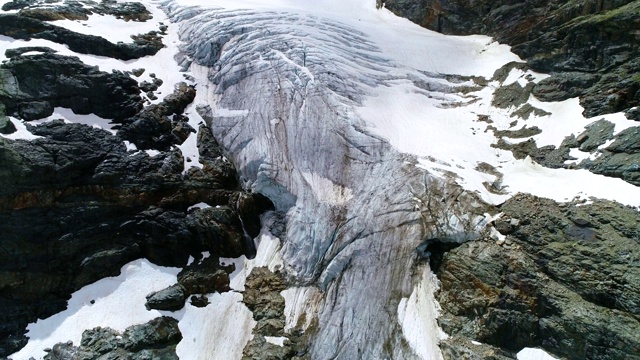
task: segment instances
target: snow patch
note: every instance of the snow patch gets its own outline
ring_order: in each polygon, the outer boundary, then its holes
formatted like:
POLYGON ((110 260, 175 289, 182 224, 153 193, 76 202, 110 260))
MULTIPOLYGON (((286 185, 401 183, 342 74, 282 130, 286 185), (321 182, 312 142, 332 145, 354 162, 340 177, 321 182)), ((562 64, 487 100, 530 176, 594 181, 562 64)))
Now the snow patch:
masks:
POLYGON ((550 355, 542 349, 532 348, 525 348, 517 353, 517 359, 520 360, 556 360, 558 359, 550 355))
POLYGON ((122 331, 132 325, 144 323, 163 315, 159 312, 154 310, 148 311, 145 307, 146 297, 149 293, 163 289, 175 283, 179 268, 169 268, 157 266, 144 259, 140 259, 123 266, 120 276, 104 278, 79 290, 74 293, 68 303, 67 309, 46 319, 31 324, 27 327, 29 340, 28 345, 10 357, 17 359, 42 358, 46 353, 42 350, 53 347, 56 343, 70 341, 79 346, 83 330, 99 327, 109 327, 118 331, 122 331))
POLYGON ((36 139, 42 137, 33 134, 29 131, 28 131, 24 121, 12 117, 8 117, 13 124, 17 131, 10 134, 0 134, 0 136, 7 139, 16 140, 31 140, 36 139))
POLYGON ((208 208, 212 207, 208 204, 203 202, 192 205, 193 206, 188 207, 187 211, 189 211, 193 209, 201 209, 208 208))
POLYGON ((289 339, 285 338, 287 337, 277 337, 265 336, 265 338, 266 342, 282 347, 284 346, 284 341, 289 339))
POLYGON ((419 282, 415 285, 414 289, 409 298, 403 298, 398 305, 398 319, 401 326, 404 337, 416 353, 423 359, 443 359, 438 345, 439 341, 447 337, 437 324, 436 319, 439 313, 439 306, 434 297, 434 293, 437 288, 437 280, 428 268, 424 268, 422 272, 422 276, 419 282))
POLYGON ((92 127, 106 130, 115 135, 117 131, 113 127, 118 124, 111 123, 112 119, 105 119, 93 114, 76 114, 70 108, 56 107, 53 112, 53 114, 45 118, 36 120, 31 122, 32 124, 37 125, 60 119, 67 123, 84 124, 92 127))
POLYGON ((176 349, 177 354, 180 359, 207 360, 241 359, 244 345, 250 340, 252 330, 256 323, 250 311, 242 302, 242 294, 235 292, 208 294, 210 305, 203 308, 199 308, 192 305, 187 301, 185 308, 177 312, 165 312, 166 316, 171 316, 179 320, 179 327, 183 337, 176 349))

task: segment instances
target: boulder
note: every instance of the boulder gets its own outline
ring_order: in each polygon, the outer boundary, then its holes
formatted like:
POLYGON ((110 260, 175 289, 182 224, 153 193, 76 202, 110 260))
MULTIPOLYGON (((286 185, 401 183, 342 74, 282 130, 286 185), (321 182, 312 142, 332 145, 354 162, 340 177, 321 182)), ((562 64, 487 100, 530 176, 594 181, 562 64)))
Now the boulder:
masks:
POLYGON ((183 308, 187 297, 185 288, 178 284, 177 284, 162 290, 147 295, 145 306, 148 310, 154 309, 158 310, 175 311, 179 310, 183 308))

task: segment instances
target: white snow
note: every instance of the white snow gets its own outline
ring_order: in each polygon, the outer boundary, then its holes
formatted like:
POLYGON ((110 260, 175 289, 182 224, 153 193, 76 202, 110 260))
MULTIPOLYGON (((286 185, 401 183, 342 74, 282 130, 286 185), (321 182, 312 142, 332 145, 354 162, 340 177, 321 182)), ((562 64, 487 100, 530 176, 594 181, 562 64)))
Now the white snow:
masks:
POLYGON ((157 150, 149 149, 151 150, 144 150, 145 153, 151 157, 155 157, 161 154, 161 152, 157 150))
POLYGON ((510 191, 514 194, 518 192, 530 193, 562 202, 570 201, 575 198, 586 199, 593 197, 615 200, 621 203, 636 206, 640 203, 640 191, 633 185, 621 180, 591 173, 585 170, 550 169, 539 165, 528 158, 523 161, 515 162, 504 168, 504 183, 508 185, 510 191))
POLYGON ((202 209, 212 207, 206 203, 202 202, 195 204, 191 206, 186 210, 189 211, 193 209, 202 209))
POLYGON ((265 338, 266 342, 282 347, 284 346, 284 341, 288 339, 285 337, 277 337, 265 336, 265 338))
POLYGON ((421 359, 441 359, 443 358, 438 345, 439 341, 447 337, 445 333, 439 328, 435 320, 437 318, 439 310, 437 302, 434 297, 434 293, 437 288, 437 280, 432 272, 427 268, 423 268, 420 281, 416 284, 414 289, 409 298, 403 298, 398 305, 398 317, 404 337, 421 359))
POLYGON ((23 121, 16 119, 12 117, 8 117, 15 127, 17 131, 13 133, 9 134, 0 134, 0 136, 8 139, 17 140, 32 140, 41 137, 36 135, 35 135, 28 131, 23 121))
POLYGON ((558 360, 554 357, 553 357, 541 349, 533 348, 525 348, 517 353, 517 359, 520 360, 558 360))
POLYGON ((68 303, 67 310, 29 325, 27 335, 30 339, 25 348, 10 356, 15 360, 32 358, 41 359, 45 354, 43 349, 50 348, 56 343, 71 341, 77 346, 80 342, 82 333, 85 329, 91 329, 95 327, 109 327, 116 330, 121 331, 132 325, 144 323, 162 315, 156 310, 147 311, 144 305, 146 301, 146 295, 154 291, 158 291, 175 283, 177 274, 181 269, 175 268, 158 267, 145 260, 136 260, 124 266, 119 276, 105 278, 86 286, 74 293, 68 303))
POLYGON ((167 312, 166 316, 171 316, 179 320, 179 327, 183 337, 176 350, 179 359, 206 360, 217 360, 238 359, 242 358, 242 350, 251 337, 251 331, 256 324, 249 309, 242 302, 242 294, 235 292, 208 294, 210 304, 203 308, 194 307, 188 301, 183 309, 177 312, 167 312))
POLYGON ((242 302, 242 296, 238 291, 243 291, 246 278, 254 267, 267 266, 272 270, 283 265, 279 256, 280 240, 264 233, 259 237, 256 259, 247 260, 244 256, 238 259, 219 259, 223 263, 228 264, 232 262, 236 264, 236 271, 230 275, 232 291, 225 293, 208 295, 211 304, 203 308, 197 308, 187 303, 184 309, 167 315, 175 317, 179 320, 179 327, 183 335, 183 340, 177 345, 177 353, 180 359, 207 360, 218 360, 237 359, 241 358, 244 346, 252 337, 252 330, 256 323, 250 311, 242 302))
POLYGON ((117 124, 111 123, 111 119, 105 119, 93 114, 75 114, 71 109, 59 107, 55 107, 53 114, 46 118, 32 121, 29 124, 37 125, 52 121, 52 120, 61 119, 68 123, 72 123, 83 124, 97 128, 106 130, 115 135, 116 131, 113 127, 117 124))
POLYGON ((50 23, 62 27, 81 34, 99 36, 104 38, 113 43, 123 42, 124 43, 133 43, 131 35, 143 34, 152 31, 158 31, 157 21, 154 15, 154 19, 143 22, 131 21, 126 21, 119 19, 112 15, 107 15, 91 14, 86 21, 78 20, 58 20, 50 23))

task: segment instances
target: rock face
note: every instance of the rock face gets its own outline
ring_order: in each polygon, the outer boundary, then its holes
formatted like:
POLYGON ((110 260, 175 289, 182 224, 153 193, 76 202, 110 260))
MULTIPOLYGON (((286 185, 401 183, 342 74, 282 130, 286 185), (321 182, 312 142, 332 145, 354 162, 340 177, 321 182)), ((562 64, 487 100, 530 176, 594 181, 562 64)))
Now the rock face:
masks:
MULTIPOLYGON (((496 226, 506 237, 505 242, 479 241, 465 244, 445 254, 437 273, 442 283, 438 298, 444 312, 439 321, 444 331, 454 336, 474 340, 507 350, 516 352, 525 347, 541 347, 558 356, 569 359, 639 359, 640 343, 640 269, 637 265, 640 258, 640 214, 636 209, 605 201, 596 201, 592 204, 570 204, 560 205, 550 200, 519 194, 499 207, 504 214, 496 226)), ((457 354, 461 348, 455 346, 453 354, 457 354)))
MULTIPOLYGON (((102 277, 116 275, 122 265, 137 258, 146 257, 157 264, 171 266, 185 266, 189 255, 209 251, 214 254, 237 256, 254 252, 242 226, 255 220, 261 212, 269 206, 269 202, 257 195, 242 195, 256 198, 252 205, 237 209, 240 192, 231 166, 227 163, 218 167, 213 162, 203 169, 193 168, 183 174, 184 160, 179 151, 173 150, 151 157, 144 152, 128 153, 121 139, 106 131, 86 126, 55 121, 29 129, 41 138, 30 141, 0 139, 0 230, 3 234, 3 250, 0 263, 0 299, 3 309, 0 333, 2 339, 0 356, 8 355, 25 344, 23 334, 27 323, 49 316, 65 308, 67 299, 72 292, 102 277), (202 201, 221 208, 186 210, 189 206, 202 201), (202 223, 217 230, 203 231, 202 223)), ((252 230, 249 236, 258 235, 252 230)))
POLYGON ((242 360, 262 360, 309 359, 303 339, 298 331, 294 330, 285 333, 285 300, 280 292, 286 288, 286 284, 281 273, 274 273, 264 266, 253 269, 247 278, 243 295, 243 303, 252 311, 254 319, 257 323, 253 331, 254 337, 245 345, 242 360), (266 339, 281 338, 282 344, 276 344, 266 339))
MULTIPOLYGON (((516 158, 521 159, 529 156, 537 162, 547 167, 572 169, 579 168, 588 170, 594 173, 612 177, 620 178, 636 186, 640 186, 640 147, 636 144, 640 143, 640 127, 629 127, 614 135, 615 125, 607 120, 601 119, 587 126, 583 132, 577 136, 572 135, 565 138, 558 148, 550 145, 542 147, 538 147, 535 141, 531 139, 517 143, 510 143, 501 138, 494 147, 512 151, 516 158), (578 154, 584 158, 579 159, 571 155, 571 151, 576 151, 572 154, 578 154)), ((524 129, 529 133, 536 127, 524 129)), ((512 130, 510 137, 517 137, 512 130)))
POLYGON ((631 110, 640 104, 640 66, 638 45, 640 25, 640 2, 631 0, 593 1, 530 1, 515 3, 508 1, 428 0, 387 0, 384 7, 427 28, 447 34, 465 35, 474 34, 485 34, 512 46, 512 50, 528 62, 532 69, 553 75, 538 84, 533 93, 542 100, 558 101, 579 95, 587 117, 626 110, 629 118, 640 120, 637 111, 631 110))
POLYGON ((65 19, 72 20, 87 20, 89 16, 94 14, 105 15, 112 15, 118 19, 122 19, 126 21, 144 21, 148 20, 152 17, 150 12, 141 3, 135 2, 118 2, 111 0, 103 0, 99 3, 92 1, 65 0, 62 4, 57 4, 57 6, 47 6, 50 1, 44 0, 14 0, 4 4, 1 9, 5 11, 18 10, 20 15, 37 19, 44 21, 52 21, 65 19))
POLYGON ((71 50, 77 53, 111 57, 122 60, 136 59, 144 56, 156 54, 163 46, 159 32, 154 31, 140 36, 134 37, 132 43, 120 43, 114 44, 99 36, 80 34, 58 26, 30 17, 14 14, 0 14, 0 34, 14 38, 26 40, 33 39, 43 39, 66 45, 71 50))
POLYGON ((137 82, 122 72, 103 73, 94 67, 86 65, 77 58, 52 54, 43 54, 26 57, 16 57, 0 66, 0 102, 6 106, 6 113, 27 120, 39 119, 51 115, 54 107, 64 107, 72 109, 76 114, 86 114, 93 113, 99 116, 117 121, 133 116, 143 107, 137 82))
POLYGON ((96 328, 84 331, 80 345, 75 347, 72 343, 56 344, 43 359, 47 360, 70 360, 93 359, 123 359, 142 360, 146 359, 165 360, 178 360, 176 353, 176 346, 182 338, 176 319, 169 317, 159 317, 145 324, 130 326, 122 334, 110 328, 96 328))

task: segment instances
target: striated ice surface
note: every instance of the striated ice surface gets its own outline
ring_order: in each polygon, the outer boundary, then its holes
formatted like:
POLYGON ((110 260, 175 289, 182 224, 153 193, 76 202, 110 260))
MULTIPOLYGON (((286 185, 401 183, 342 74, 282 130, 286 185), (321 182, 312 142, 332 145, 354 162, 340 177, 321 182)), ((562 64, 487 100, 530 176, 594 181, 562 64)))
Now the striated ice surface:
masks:
MULTIPOLYGON (((414 282, 412 269, 417 269, 415 250, 424 235, 412 199, 411 184, 421 181, 423 171, 413 165, 413 158, 398 152, 382 138, 367 129, 367 123, 353 110, 362 104, 369 88, 384 86, 395 79, 393 62, 385 58, 373 42, 357 30, 313 15, 265 11, 212 9, 204 11, 168 5, 174 21, 181 21, 182 64, 207 77, 207 103, 199 108, 204 119, 210 119, 214 134, 233 159, 248 187, 271 197, 279 210, 287 213, 287 233, 281 250, 286 273, 299 288, 288 290, 285 298, 298 303, 286 312, 299 317, 300 308, 317 307, 318 330, 311 343, 312 358, 441 358, 436 342, 441 335, 435 322, 436 306, 427 285, 413 287, 421 275, 414 282), (417 353, 405 340, 405 333, 418 329, 422 344, 417 353), (417 311, 424 311, 422 316, 408 320, 417 311), (404 316, 401 324, 398 314, 400 306, 404 316)), ((414 343, 418 333, 408 335, 414 343)))

